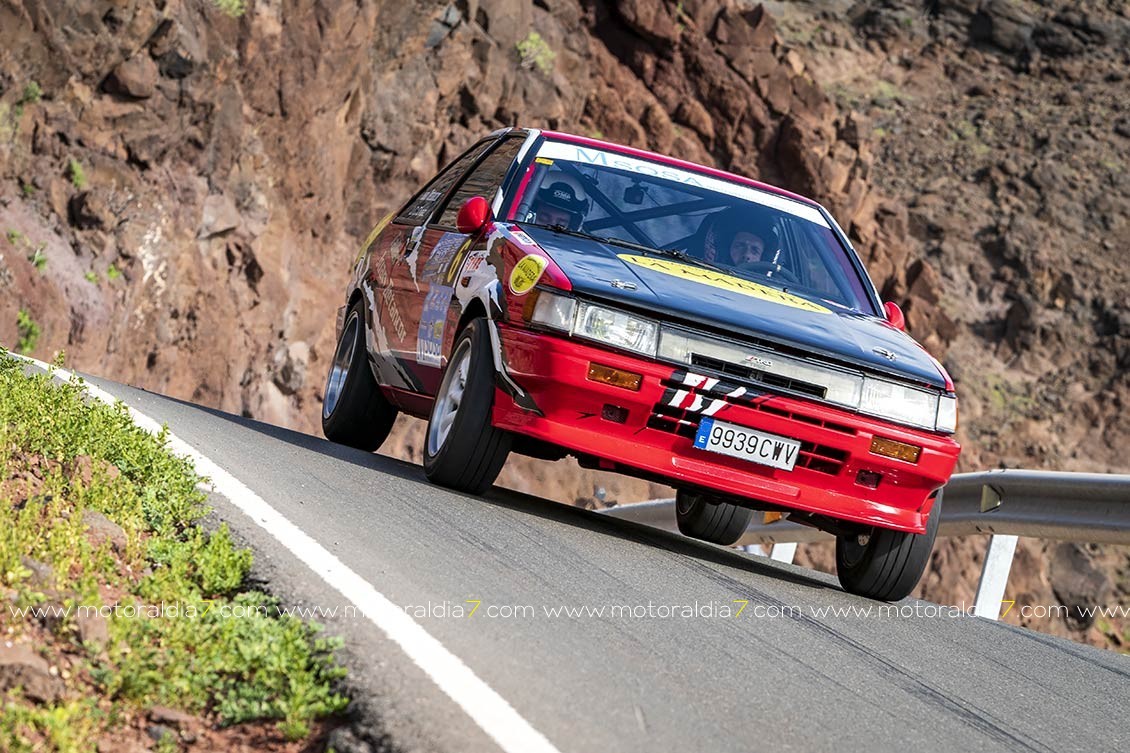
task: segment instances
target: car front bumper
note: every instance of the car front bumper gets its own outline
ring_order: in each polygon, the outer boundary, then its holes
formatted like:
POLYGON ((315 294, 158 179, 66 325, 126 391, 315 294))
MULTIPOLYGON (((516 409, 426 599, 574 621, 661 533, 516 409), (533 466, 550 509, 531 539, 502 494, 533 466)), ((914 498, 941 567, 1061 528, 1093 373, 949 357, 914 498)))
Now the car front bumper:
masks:
POLYGON ((950 437, 907 428, 812 401, 749 391, 737 398, 727 396, 737 385, 689 370, 595 347, 567 338, 500 324, 501 343, 509 374, 530 396, 542 414, 518 407, 504 391, 497 390, 492 422, 496 426, 600 459, 602 467, 664 479, 674 486, 703 489, 771 505, 857 523, 917 533, 924 532, 934 492, 946 483, 953 471, 961 447, 950 437), (721 420, 802 442, 796 467, 789 472, 693 447, 694 437, 704 413, 721 420), (643 375, 638 391, 588 379, 591 363, 643 375), (922 448, 916 463, 871 453, 875 435, 922 448), (881 475, 875 489, 858 481, 861 470, 881 475))

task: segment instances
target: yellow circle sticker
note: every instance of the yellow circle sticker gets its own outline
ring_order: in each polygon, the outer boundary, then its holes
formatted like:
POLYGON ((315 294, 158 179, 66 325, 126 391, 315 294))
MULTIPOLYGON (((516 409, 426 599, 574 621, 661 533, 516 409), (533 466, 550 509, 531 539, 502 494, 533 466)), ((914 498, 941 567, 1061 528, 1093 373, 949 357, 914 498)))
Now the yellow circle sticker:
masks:
POLYGON ((830 309, 775 288, 763 285, 747 279, 727 275, 711 269, 684 264, 669 260, 630 254, 623 254, 618 257, 629 263, 683 279, 704 284, 709 286, 816 313, 831 313, 830 309))
POLYGON ((527 255, 515 264, 509 279, 509 289, 516 295, 523 295, 529 292, 536 284, 542 275, 548 264, 548 260, 538 255, 527 255))

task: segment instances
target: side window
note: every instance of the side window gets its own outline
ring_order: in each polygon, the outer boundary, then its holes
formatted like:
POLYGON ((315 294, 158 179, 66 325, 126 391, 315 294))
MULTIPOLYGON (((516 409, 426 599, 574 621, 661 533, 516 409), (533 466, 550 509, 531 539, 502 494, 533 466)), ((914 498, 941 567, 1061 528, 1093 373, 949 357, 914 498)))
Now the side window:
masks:
POLYGON ((397 218, 400 222, 417 224, 427 218, 433 209, 453 185, 485 150, 495 142, 489 140, 476 145, 459 157, 428 184, 407 204, 397 218))
POLYGON ((436 224, 447 227, 454 227, 459 209, 466 200, 473 196, 481 196, 489 201, 493 201, 497 191, 501 186, 509 169, 521 148, 524 138, 516 137, 506 140, 485 158, 467 177, 452 195, 436 224))

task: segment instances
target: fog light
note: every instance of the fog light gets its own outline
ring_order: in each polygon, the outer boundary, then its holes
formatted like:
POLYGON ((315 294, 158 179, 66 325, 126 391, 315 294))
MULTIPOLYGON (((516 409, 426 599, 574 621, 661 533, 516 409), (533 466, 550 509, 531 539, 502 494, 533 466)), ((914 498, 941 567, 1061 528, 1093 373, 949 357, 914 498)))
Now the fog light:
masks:
POLYGON ((590 362, 588 370, 587 379, 591 381, 600 382, 619 387, 636 391, 640 389, 642 382, 642 375, 590 362))
POLYGON ((890 439, 875 436, 872 440, 870 449, 872 453, 917 464, 921 451, 920 447, 890 439))
POLYGON ((610 404, 605 404, 602 409, 601 417, 606 420, 621 424, 625 423, 628 417, 629 413, 628 409, 610 404))
POLYGON ((865 470, 858 471, 856 482, 861 485, 873 489, 877 488, 882 478, 882 474, 873 471, 865 470))

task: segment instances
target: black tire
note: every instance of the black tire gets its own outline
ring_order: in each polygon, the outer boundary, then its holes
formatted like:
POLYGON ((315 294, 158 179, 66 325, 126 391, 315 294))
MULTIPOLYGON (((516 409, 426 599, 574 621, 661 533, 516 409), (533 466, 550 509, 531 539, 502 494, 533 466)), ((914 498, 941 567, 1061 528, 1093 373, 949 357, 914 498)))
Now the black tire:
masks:
POLYGON ((676 498, 676 513, 678 528, 684 535, 713 543, 729 546, 737 542, 746 530, 752 517, 753 510, 730 503, 715 500, 705 495, 678 490, 676 498))
POLYGON ((397 411, 385 398, 378 386, 368 362, 365 340, 365 320, 361 302, 357 302, 348 310, 327 380, 323 398, 322 427, 325 437, 334 442, 367 451, 375 451, 387 437, 397 416, 397 411))
POLYGON ((850 593, 882 601, 899 601, 911 593, 919 581, 929 561, 941 516, 943 493, 939 492, 931 511, 925 534, 915 534, 878 528, 872 529, 865 544, 861 544, 858 536, 838 536, 836 548, 837 576, 843 588, 850 593))
POLYGON ((488 321, 480 318, 471 321, 457 337, 429 419, 424 445, 424 469, 429 480, 439 485, 474 494, 480 494, 489 489, 497 477, 510 452, 512 436, 507 432, 497 429, 490 423, 495 389, 494 366, 488 321), (458 390, 457 380, 463 380, 462 390, 453 405, 449 400, 458 390))

